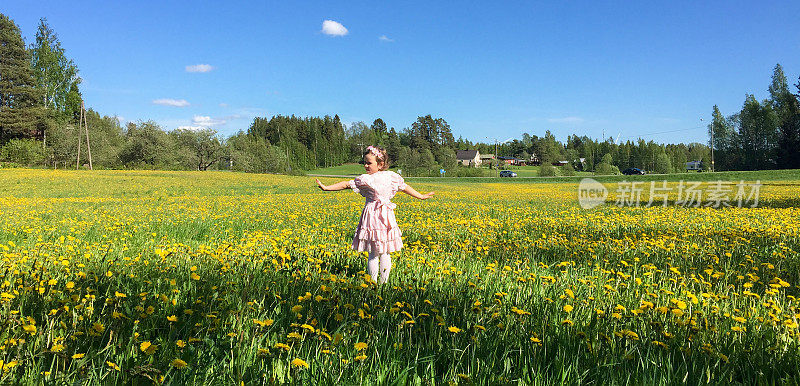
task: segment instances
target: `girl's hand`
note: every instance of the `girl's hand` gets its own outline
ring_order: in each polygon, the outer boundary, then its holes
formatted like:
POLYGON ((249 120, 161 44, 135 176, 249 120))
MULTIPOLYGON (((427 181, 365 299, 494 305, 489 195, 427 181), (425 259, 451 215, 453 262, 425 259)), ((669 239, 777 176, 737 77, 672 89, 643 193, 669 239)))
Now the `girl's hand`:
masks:
POLYGON ((325 185, 320 182, 319 179, 316 179, 316 182, 320 189, 324 191, 338 191, 351 188, 349 187, 349 181, 343 181, 330 185, 325 185))
POLYGON ((425 200, 432 197, 434 194, 434 192, 430 192, 428 193, 420 195, 422 196, 418 199, 425 200))

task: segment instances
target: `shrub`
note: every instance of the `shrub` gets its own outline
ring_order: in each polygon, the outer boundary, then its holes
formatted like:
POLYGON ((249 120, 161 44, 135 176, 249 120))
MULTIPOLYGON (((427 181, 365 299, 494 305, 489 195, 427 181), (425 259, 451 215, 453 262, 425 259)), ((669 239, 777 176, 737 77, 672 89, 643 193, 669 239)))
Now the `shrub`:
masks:
POLYGON ((28 166, 41 163, 46 157, 46 149, 44 149, 41 142, 31 139, 12 139, 1 148, 0 149, 0 159, 9 162, 28 166))
POLYGON ((544 164, 540 166, 539 171, 539 176, 542 177, 550 177, 557 176, 557 169, 553 166, 544 164))
POLYGON ((571 164, 567 163, 567 164, 560 167, 560 171, 562 176, 574 176, 575 174, 575 170, 572 166, 571 164))
POLYGON ((613 165, 603 162, 602 162, 596 166, 595 171, 595 175, 619 175, 620 173, 619 168, 613 165))

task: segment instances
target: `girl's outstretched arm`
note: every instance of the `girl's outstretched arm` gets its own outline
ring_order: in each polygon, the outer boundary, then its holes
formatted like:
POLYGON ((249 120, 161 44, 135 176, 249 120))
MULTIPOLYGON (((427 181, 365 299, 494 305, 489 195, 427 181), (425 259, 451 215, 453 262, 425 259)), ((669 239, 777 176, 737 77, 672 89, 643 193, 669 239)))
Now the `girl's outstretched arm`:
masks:
POLYGON ((405 189, 401 190, 403 192, 415 198, 417 198, 423 200, 427 199, 433 196, 435 192, 431 192, 424 194, 422 194, 417 191, 412 187, 409 185, 407 183, 405 189))
POLYGON ((341 190, 348 189, 350 188, 349 183, 350 182, 346 180, 330 185, 325 185, 320 182, 319 179, 316 179, 316 182, 320 189, 324 191, 337 191, 341 190))

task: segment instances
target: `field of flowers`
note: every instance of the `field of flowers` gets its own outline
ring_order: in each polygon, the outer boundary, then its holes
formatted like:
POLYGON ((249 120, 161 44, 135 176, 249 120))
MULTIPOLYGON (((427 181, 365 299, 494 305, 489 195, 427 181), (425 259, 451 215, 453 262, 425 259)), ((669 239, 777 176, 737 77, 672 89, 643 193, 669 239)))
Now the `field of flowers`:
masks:
MULTIPOLYGON (((577 205, 577 183, 410 180, 418 191, 436 190, 435 198, 423 202, 399 195, 394 201, 406 248, 396 256, 390 284, 377 287, 364 272, 366 258, 348 249, 364 198, 350 191, 327 193, 317 190, 312 178, 213 172, 1 170, 0 169, 0 383, 39 384, 81 383, 250 384, 296 383, 315 384, 442 384, 578 384, 747 384, 800 382, 799 310, 800 282, 800 179, 763 180, 758 208, 619 207, 609 204, 586 210, 577 205)), ((615 187, 609 184, 613 204, 615 187)))

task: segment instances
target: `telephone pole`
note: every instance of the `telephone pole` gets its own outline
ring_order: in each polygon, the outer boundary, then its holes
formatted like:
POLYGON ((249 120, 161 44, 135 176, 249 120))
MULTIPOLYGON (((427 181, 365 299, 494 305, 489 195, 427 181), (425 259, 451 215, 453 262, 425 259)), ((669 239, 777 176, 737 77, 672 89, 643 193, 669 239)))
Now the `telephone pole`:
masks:
POLYGON ((81 130, 83 129, 86 137, 86 142, 89 164, 89 169, 93 170, 92 160, 89 137, 88 126, 84 103, 82 100, 81 105, 81 113, 79 121, 78 134, 78 143, 76 163, 76 170, 78 170, 80 165, 81 142, 82 136, 81 130))

